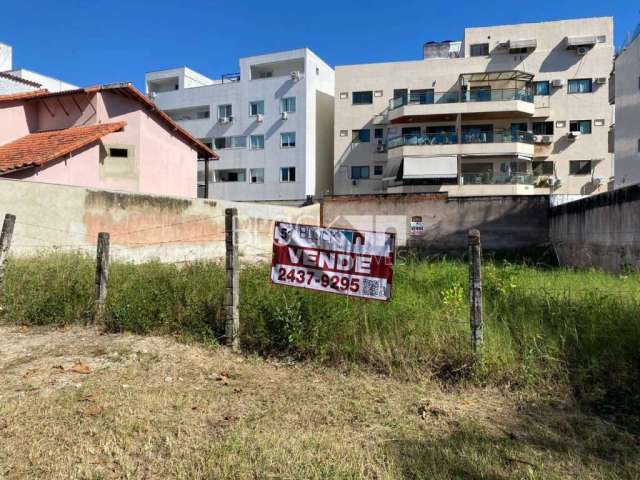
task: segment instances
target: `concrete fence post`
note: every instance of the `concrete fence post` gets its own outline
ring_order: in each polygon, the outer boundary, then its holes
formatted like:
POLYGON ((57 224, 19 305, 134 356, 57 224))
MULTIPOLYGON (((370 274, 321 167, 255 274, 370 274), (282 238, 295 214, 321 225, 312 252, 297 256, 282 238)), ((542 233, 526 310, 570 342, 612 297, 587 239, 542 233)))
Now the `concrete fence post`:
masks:
POLYGON ((240 345, 239 336, 239 292, 240 288, 239 281, 238 238, 237 223, 238 217, 236 208, 229 208, 225 210, 225 244, 226 254, 225 258, 226 278, 224 306, 225 320, 225 343, 235 351, 239 350, 240 345))
POLYGON ((0 289, 3 283, 8 255, 11 243, 16 219, 15 215, 10 214, 6 214, 4 219, 0 236, 0 289))
POLYGON ((471 338, 471 344, 473 352, 476 357, 480 357, 483 341, 483 317, 482 294, 481 261, 481 246, 480 231, 473 229, 468 232, 469 264, 469 294, 470 316, 471 338))
POLYGON ((95 309, 94 323, 103 323, 107 295, 109 268, 109 246, 110 238, 109 233, 103 232, 99 232, 97 240, 96 271, 95 284, 96 282, 95 309))

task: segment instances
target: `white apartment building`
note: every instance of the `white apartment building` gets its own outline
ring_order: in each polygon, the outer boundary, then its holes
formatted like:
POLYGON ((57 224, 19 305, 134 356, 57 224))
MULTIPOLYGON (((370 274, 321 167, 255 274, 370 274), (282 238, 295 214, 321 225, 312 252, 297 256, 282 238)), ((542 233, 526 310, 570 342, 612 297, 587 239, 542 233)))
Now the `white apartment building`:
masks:
POLYGON ((640 183, 640 25, 635 33, 619 53, 615 61, 615 74, 612 78, 615 83, 615 91, 614 95, 616 120, 615 125, 615 184, 617 188, 640 183))
POLYGON ((335 194, 426 192, 446 192, 449 196, 553 194, 576 197, 605 191, 612 174, 612 156, 608 147, 608 132, 613 120, 613 109, 609 103, 607 81, 613 66, 613 19, 608 17, 465 29, 463 41, 432 42, 425 44, 423 60, 336 67, 334 189, 335 194))
POLYGON ((24 68, 13 68, 12 46, 0 43, 0 95, 17 93, 42 89, 46 89, 52 92, 75 89, 78 88, 74 85, 24 68))
POLYGON ((199 169, 199 196, 241 201, 275 201, 298 202, 330 192, 332 186, 333 138, 334 70, 307 48, 240 59, 240 73, 224 75, 218 80, 213 80, 186 67, 147 73, 145 78, 147 93, 158 106, 192 134, 215 148, 221 159, 210 163, 201 162, 199 169))

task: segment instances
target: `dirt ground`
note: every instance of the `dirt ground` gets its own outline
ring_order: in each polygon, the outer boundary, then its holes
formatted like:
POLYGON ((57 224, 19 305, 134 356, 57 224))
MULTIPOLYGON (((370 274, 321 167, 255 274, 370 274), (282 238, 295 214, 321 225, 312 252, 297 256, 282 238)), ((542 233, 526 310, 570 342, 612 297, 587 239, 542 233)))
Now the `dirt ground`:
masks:
POLYGON ((86 327, 60 330, 0 327, 0 478, 31 478, 136 479, 185 478, 300 479, 304 478, 525 479, 589 479, 640 478, 640 443, 638 438, 611 424, 578 411, 573 402, 490 388, 444 387, 434 382, 406 383, 362 372, 345 372, 330 368, 235 355, 225 349, 185 345, 171 338, 107 335, 86 327))

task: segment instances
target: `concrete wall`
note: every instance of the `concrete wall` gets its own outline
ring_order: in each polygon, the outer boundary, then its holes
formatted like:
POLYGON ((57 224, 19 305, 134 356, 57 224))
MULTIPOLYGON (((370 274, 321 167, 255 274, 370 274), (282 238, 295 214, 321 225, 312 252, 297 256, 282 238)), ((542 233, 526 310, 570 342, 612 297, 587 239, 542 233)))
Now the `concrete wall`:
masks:
POLYGON ((337 196, 325 198, 322 207, 322 223, 326 225, 392 232, 396 232, 398 245, 418 248, 433 253, 467 248, 467 234, 469 229, 477 228, 481 231, 483 247, 487 249, 513 249, 548 243, 548 196, 508 197, 486 197, 450 198, 436 194, 408 194, 404 195, 381 195, 337 196), (409 236, 409 229, 412 216, 421 216, 426 230, 424 236, 409 236))
POLYGON ((625 267, 640 268, 640 185, 635 185, 561 205, 550 210, 550 236, 562 265, 578 267, 594 267, 613 272, 619 272, 625 267))
MULTIPOLYGON (((317 106, 318 96, 333 96, 334 84, 334 70, 308 49, 299 49, 240 59, 240 80, 233 82, 214 81, 206 86, 190 85, 184 77, 195 72, 183 68, 148 73, 145 77, 148 90, 155 83, 177 78, 180 89, 158 92, 154 100, 162 110, 168 111, 204 106, 210 109, 210 117, 179 121, 180 125, 196 137, 211 142, 217 137, 246 136, 247 147, 219 149, 220 160, 210 163, 209 197, 240 201, 304 200, 307 195, 315 195, 323 192, 333 183, 324 176, 318 180, 316 173, 319 168, 330 169, 333 161, 333 141, 317 143, 317 121, 326 122, 321 128, 331 128, 333 113, 329 115, 325 104, 317 106), (246 182, 213 182, 214 170, 241 169, 246 171, 246 182), (281 99, 288 97, 296 97, 296 112, 289 114, 286 120, 281 119, 281 99), (233 121, 229 123, 218 123, 218 105, 232 104, 233 121), (296 182, 280 182, 280 167, 296 167, 296 182), (250 115, 249 104, 254 101, 264 101, 263 122, 250 115), (296 132, 296 147, 282 149, 280 134, 285 132, 296 132), (264 184, 249 183, 250 169, 264 168, 264 184), (250 148, 250 135, 264 135, 264 149, 254 150, 250 148), (271 71, 273 76, 269 78, 252 78, 251 71, 256 68, 271 71), (297 81, 290 79, 292 70, 301 71, 301 78, 297 81)), ((200 176, 204 179, 204 166, 200 164, 200 176)))
POLYGON ((140 262, 156 259, 165 262, 186 262, 202 259, 224 261, 224 209, 237 206, 239 213, 240 253, 243 263, 271 259, 273 226, 274 219, 315 225, 319 223, 319 205, 302 208, 198 199, 145 195, 23 181, 0 179, 0 215, 2 219, 7 212, 15 214, 17 219, 11 251, 12 255, 23 256, 51 250, 80 251, 95 255, 96 235, 102 231, 111 233, 112 259, 140 262))
MULTIPOLYGON (((505 127, 508 132, 511 123, 527 123, 530 131, 532 122, 554 121, 554 139, 548 158, 543 156, 533 159, 554 161, 555 175, 563 184, 550 193, 584 195, 606 191, 607 180, 613 175, 612 156, 608 151, 608 132, 613 120, 613 110, 608 100, 608 86, 594 83, 597 77, 609 77, 613 65, 613 18, 605 17, 469 29, 465 30, 466 57, 343 66, 336 66, 334 145, 334 194, 356 194, 384 192, 383 176, 373 176, 373 165, 388 165, 388 153, 376 153, 373 128, 383 128, 386 139, 401 135, 402 127, 420 127, 455 126, 455 113, 460 104, 441 104, 448 115, 430 115, 413 123, 394 124, 384 119, 389 118, 388 109, 395 89, 432 89, 437 93, 455 89, 460 74, 495 71, 518 70, 533 74, 535 81, 562 79, 564 87, 550 89, 550 95, 536 97, 534 115, 518 112, 490 113, 487 104, 504 102, 478 102, 477 106, 487 109, 484 114, 463 115, 463 125, 494 124, 494 130, 505 127), (595 44, 583 57, 566 48, 565 37, 578 35, 595 35, 604 37, 604 42, 595 44), (570 120, 597 120, 605 120, 601 126, 592 125, 592 133, 571 142, 567 137, 570 120), (498 43, 518 39, 537 39, 537 48, 529 54, 511 54, 497 47, 498 43), (595 160, 596 164, 592 175, 569 175, 570 160, 595 160), (568 94, 567 84, 570 79, 593 79, 593 93, 568 94), (381 92, 370 105, 352 105, 353 91, 381 92), (353 183, 350 178, 351 166, 370 166, 371 178, 353 183), (471 43, 490 43, 490 56, 468 57, 468 50, 471 43), (361 129, 371 129, 371 143, 352 144, 352 131, 361 129), (594 177, 605 179, 598 185, 592 181, 594 177), (565 122, 562 128, 555 122, 565 122)), ((417 105, 424 112, 433 112, 439 105, 417 105)), ((495 155, 481 158, 496 165, 499 160, 495 155)), ((474 157, 464 157, 463 162, 472 161, 474 157)), ((444 185, 439 191, 448 191, 444 185)))
POLYGON ((625 50, 620 53, 615 62, 615 111, 616 115, 615 130, 615 181, 616 187, 631 185, 640 182, 640 88, 639 84, 640 74, 640 34, 635 39, 625 50))

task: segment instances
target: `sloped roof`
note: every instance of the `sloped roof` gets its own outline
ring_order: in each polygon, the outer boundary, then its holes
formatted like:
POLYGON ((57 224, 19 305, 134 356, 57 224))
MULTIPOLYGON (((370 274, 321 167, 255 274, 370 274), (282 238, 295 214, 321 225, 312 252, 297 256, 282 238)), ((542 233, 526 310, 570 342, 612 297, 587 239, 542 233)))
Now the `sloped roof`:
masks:
POLYGON ((23 101, 28 101, 34 99, 41 99, 82 94, 91 94, 104 91, 108 91, 128 97, 140 103, 145 107, 147 112, 155 116, 157 120, 167 125, 179 137, 186 143, 195 148, 200 156, 207 158, 219 159, 219 155, 212 149, 204 144, 180 126, 165 113, 158 108, 148 97, 130 83, 118 83, 114 84, 97 85, 76 89, 57 92, 50 92, 47 90, 40 90, 29 92, 0 96, 0 104, 8 102, 23 101))
POLYGON ((44 131, 29 134, 10 143, 0 146, 0 175, 25 168, 39 166, 59 159, 97 141, 105 135, 122 130, 127 122, 115 122, 75 127, 58 130, 44 131))

